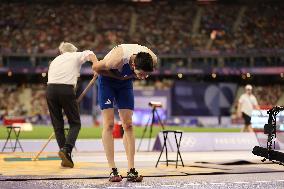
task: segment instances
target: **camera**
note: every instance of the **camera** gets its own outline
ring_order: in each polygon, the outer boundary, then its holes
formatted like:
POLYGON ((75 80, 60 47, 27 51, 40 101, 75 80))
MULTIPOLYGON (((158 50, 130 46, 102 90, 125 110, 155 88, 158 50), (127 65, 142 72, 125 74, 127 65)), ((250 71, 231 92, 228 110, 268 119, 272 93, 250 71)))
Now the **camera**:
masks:
POLYGON ((258 146, 255 146, 253 149, 252 153, 257 156, 258 156, 265 158, 261 161, 263 162, 267 160, 271 161, 280 165, 284 165, 284 153, 277 151, 273 150, 275 149, 276 129, 276 116, 280 111, 284 111, 284 106, 275 106, 267 112, 269 116, 268 123, 264 125, 264 134, 267 134, 268 136, 267 142, 267 146, 266 148, 258 146))
POLYGON ((264 127, 264 134, 276 134, 276 127, 272 124, 265 124, 264 127))
POLYGON ((162 107, 162 103, 160 102, 154 101, 150 101, 149 104, 150 108, 151 107, 161 108, 162 107))

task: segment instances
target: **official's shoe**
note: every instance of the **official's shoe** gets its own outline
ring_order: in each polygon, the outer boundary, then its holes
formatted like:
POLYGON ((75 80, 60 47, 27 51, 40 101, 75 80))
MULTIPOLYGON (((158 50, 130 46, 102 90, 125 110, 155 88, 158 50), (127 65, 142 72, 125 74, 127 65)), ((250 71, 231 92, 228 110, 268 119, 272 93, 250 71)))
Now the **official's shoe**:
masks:
POLYGON ((138 172, 134 169, 136 168, 131 168, 129 172, 127 172, 127 181, 134 182, 142 182, 143 178, 143 176, 138 174, 138 172))
POLYGON ((62 161, 61 164, 62 167, 66 167, 73 168, 74 166, 73 160, 72 160, 71 156, 71 152, 67 152, 67 150, 63 148, 61 148, 59 152, 58 153, 58 154, 62 161))
POLYGON ((118 174, 117 168, 112 168, 112 172, 110 173, 109 180, 111 182, 121 182, 123 178, 122 177, 119 173, 118 174))

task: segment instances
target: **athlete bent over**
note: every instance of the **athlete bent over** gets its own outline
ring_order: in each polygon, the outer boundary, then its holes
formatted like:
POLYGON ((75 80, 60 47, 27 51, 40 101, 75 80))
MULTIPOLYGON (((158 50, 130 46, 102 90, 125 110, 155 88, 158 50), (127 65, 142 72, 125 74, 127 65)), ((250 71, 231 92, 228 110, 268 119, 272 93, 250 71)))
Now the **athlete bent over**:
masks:
POLYGON ((98 83, 98 93, 100 108, 102 109, 103 123, 103 128, 102 139, 105 151, 109 166, 112 170, 111 171, 109 180, 112 182, 120 182, 122 178, 118 171, 114 161, 114 142, 112 134, 114 123, 114 101, 119 109, 119 115, 124 131, 123 142, 124 144, 128 162, 127 180, 134 182, 141 182, 143 178, 135 169, 134 163, 135 149, 135 139, 132 124, 132 118, 134 106, 133 81, 134 76, 139 79, 145 79, 151 71, 152 72, 157 64, 157 56, 149 49, 147 47, 136 44, 121 44, 114 48, 105 56, 103 60, 97 61, 93 60, 93 71, 99 74, 98 83))

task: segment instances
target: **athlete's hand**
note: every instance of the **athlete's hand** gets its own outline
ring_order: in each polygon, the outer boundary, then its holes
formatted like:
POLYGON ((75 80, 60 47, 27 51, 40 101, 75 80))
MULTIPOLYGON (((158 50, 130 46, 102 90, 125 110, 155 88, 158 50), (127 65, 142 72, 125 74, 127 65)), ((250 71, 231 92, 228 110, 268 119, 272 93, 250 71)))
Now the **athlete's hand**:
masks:
POLYGON ((237 116, 238 118, 242 118, 242 112, 237 112, 237 116))
POLYGON ((137 75, 137 78, 143 80, 149 77, 147 76, 149 75, 137 75))
POLYGON ((144 79, 148 78, 148 74, 145 73, 145 72, 137 70, 134 70, 134 72, 136 76, 136 78, 143 80, 144 79))
POLYGON ((98 77, 99 74, 96 72, 95 71, 93 76, 94 78, 98 77))
POLYGON ((89 57, 88 57, 90 61, 94 64, 94 63, 98 62, 98 60, 95 54, 91 54, 93 55, 89 55, 89 57))

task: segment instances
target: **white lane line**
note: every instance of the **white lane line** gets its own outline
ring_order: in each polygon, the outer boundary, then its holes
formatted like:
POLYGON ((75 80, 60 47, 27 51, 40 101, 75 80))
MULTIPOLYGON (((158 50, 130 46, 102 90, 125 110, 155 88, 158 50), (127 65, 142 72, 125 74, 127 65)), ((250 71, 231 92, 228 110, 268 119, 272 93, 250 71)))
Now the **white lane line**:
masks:
POLYGON ((276 182, 284 182, 284 180, 276 180, 276 182))
POLYGON ((184 184, 184 186, 197 186, 202 184, 196 183, 187 183, 189 184, 184 184))
POLYGON ((249 182, 241 181, 237 182, 232 182, 235 184, 249 184, 249 182))
POLYGON ((177 187, 177 185, 160 185, 163 187, 177 187))
POLYGON ((272 181, 254 181, 257 183, 270 183, 272 181))
POLYGON ((114 186, 114 187, 111 186, 106 188, 113 189, 117 189, 124 188, 126 187, 120 187, 116 186, 118 187, 114 186))
POLYGON ((137 185, 133 186, 136 188, 150 188, 154 186, 145 185, 143 186, 141 185, 142 186, 137 185))
POLYGON ((209 184, 216 185, 225 185, 227 183, 211 183, 209 184))

